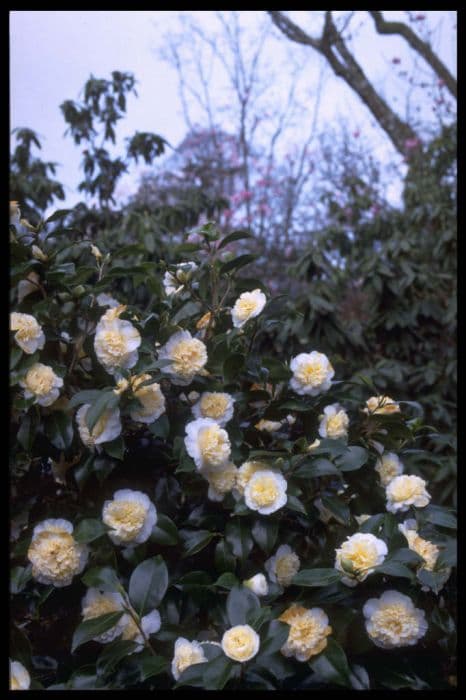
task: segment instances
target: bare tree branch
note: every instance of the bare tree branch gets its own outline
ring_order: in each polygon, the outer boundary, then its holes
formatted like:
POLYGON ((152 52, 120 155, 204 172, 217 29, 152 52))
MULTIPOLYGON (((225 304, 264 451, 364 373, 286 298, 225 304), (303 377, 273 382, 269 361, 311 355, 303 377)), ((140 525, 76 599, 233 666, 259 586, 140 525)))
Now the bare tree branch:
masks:
POLYGON ((374 21, 378 33, 383 34, 395 34, 403 37, 406 41, 431 67, 435 72, 439 78, 443 81, 450 92, 456 98, 457 96, 457 82, 445 65, 433 51, 430 45, 419 37, 409 26, 402 22, 387 21, 384 19, 381 11, 368 11, 374 21))
POLYGON ((325 57, 331 66, 335 74, 343 79, 356 93, 372 113, 381 127, 388 135, 396 149, 402 154, 406 153, 406 141, 416 138, 416 134, 409 124, 401 120, 374 88, 361 67, 347 47, 341 35, 334 24, 331 11, 326 11, 324 27, 321 37, 317 39, 310 36, 280 11, 267 11, 273 21, 283 34, 293 41, 302 44, 311 46, 325 57))

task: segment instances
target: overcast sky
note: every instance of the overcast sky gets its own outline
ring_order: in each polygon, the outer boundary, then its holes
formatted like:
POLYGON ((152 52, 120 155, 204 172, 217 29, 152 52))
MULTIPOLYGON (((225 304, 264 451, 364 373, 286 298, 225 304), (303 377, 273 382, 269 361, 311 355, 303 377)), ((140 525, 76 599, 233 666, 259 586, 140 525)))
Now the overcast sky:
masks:
MULTIPOLYGON (((43 141, 42 158, 60 163, 57 176, 65 185, 68 206, 80 200, 74 189, 81 178, 79 150, 69 137, 64 137, 65 125, 59 106, 66 99, 77 99, 80 91, 92 72, 98 78, 110 77, 111 70, 134 72, 138 82, 138 98, 129 99, 127 117, 120 125, 118 133, 121 138, 137 130, 157 132, 175 146, 180 142, 187 131, 182 115, 175 73, 158 55, 157 51, 163 44, 166 31, 178 28, 179 11, 11 11, 10 16, 10 111, 11 127, 27 127, 37 131, 43 141)), ((400 89, 394 78, 392 60, 396 56, 409 67, 410 52, 406 50, 403 40, 395 37, 381 37, 375 33, 371 21, 363 18, 364 13, 360 12, 358 41, 354 45, 358 57, 370 76, 388 97, 400 89)), ((329 71, 326 85, 321 118, 329 123, 346 113, 354 122, 354 127, 370 130, 371 119, 366 109, 355 100, 346 86, 329 71)), ((426 23, 437 28, 433 38, 434 47, 452 72, 456 74, 456 19, 454 11, 434 12, 425 11, 426 23)), ((315 31, 312 22, 318 20, 317 13, 291 12, 292 17, 315 31)), ((393 151, 385 136, 379 133, 380 157, 392 157, 393 151)), ((139 171, 134 171, 120 186, 121 195, 133 188, 139 171)), ((202 19, 207 29, 214 26, 215 19, 209 11, 191 13, 202 19)), ((259 11, 244 14, 245 24, 257 22, 259 11)), ((386 11, 386 19, 407 18, 404 12, 386 11)), ((316 65, 320 59, 314 55, 316 65)))

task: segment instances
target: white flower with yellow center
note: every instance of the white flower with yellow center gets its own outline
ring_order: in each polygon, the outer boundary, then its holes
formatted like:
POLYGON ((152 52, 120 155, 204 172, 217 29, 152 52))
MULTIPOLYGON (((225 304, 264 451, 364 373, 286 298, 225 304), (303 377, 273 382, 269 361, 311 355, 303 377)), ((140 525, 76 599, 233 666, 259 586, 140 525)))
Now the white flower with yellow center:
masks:
POLYGON ((26 279, 22 280, 18 283, 18 303, 21 303, 25 297, 32 293, 39 291, 39 287, 40 277, 34 270, 28 274, 26 279))
POLYGON ((425 569, 429 571, 433 571, 440 551, 438 546, 431 542, 421 537, 417 532, 417 524, 415 520, 409 519, 398 525, 398 529, 407 539, 409 549, 415 552, 424 559, 424 563, 420 563, 420 568, 425 569))
MULTIPOLYGON (((123 611, 124 607, 124 600, 120 593, 114 592, 102 592, 96 588, 89 588, 82 600, 82 616, 84 621, 115 612, 123 611)), ((113 627, 101 634, 93 638, 93 640, 104 644, 114 641, 122 632, 125 625, 124 617, 123 615, 113 627)))
POLYGON ((122 634, 121 639, 125 641, 131 641, 136 642, 137 646, 132 653, 138 653, 145 648, 145 639, 159 631, 161 626, 161 618, 159 612, 155 609, 140 619, 140 624, 143 634, 134 620, 129 614, 125 614, 121 619, 122 623, 122 634))
POLYGON ((195 375, 201 372, 207 362, 207 350, 205 345, 201 340, 192 337, 189 331, 183 330, 172 335, 165 345, 160 348, 159 353, 159 359, 164 360, 170 360, 170 364, 162 368, 162 372, 169 374, 173 384, 181 386, 186 386, 191 383, 195 375))
POLYGON ((235 465, 231 462, 228 462, 220 467, 216 467, 213 469, 203 469, 202 472, 203 475, 209 483, 208 498, 213 501, 222 501, 227 493, 233 489, 236 483, 236 476, 238 471, 235 465))
POLYGON ((231 450, 231 446, 227 432, 219 426, 217 422, 209 418, 200 418, 191 422, 186 425, 186 436, 184 440, 187 452, 193 459, 199 471, 203 469, 211 470, 222 467, 229 461, 231 450))
POLYGON ((386 649, 415 645, 425 634, 428 627, 424 611, 415 607, 412 601, 409 597, 394 590, 384 591, 380 598, 368 600, 363 608, 367 633, 376 646, 386 649))
POLYGON ((34 397, 36 403, 42 406, 48 406, 54 403, 57 399, 59 395, 61 386, 63 388, 63 379, 54 373, 52 368, 41 363, 34 363, 28 370, 25 376, 19 382, 20 386, 24 388, 24 397, 27 399, 34 397))
POLYGON ((275 554, 265 562, 265 568, 271 581, 275 582, 284 587, 291 585, 292 580, 295 575, 300 569, 300 560, 297 554, 293 551, 289 545, 280 545, 275 554))
POLYGON ((61 519, 47 519, 35 526, 27 555, 29 560, 32 564, 32 576, 41 583, 61 587, 71 584, 73 577, 82 572, 86 564, 89 553, 87 545, 77 543, 73 536, 73 526, 71 522, 61 519))
POLYGON ((388 396, 381 395, 370 397, 366 402, 366 408, 364 408, 364 412, 368 414, 377 414, 388 415, 400 412, 399 404, 388 396))
POLYGON ((404 466, 396 454, 392 452, 389 452, 384 454, 376 461, 375 468, 379 475, 381 484, 386 487, 393 478, 402 474, 404 470, 404 466))
POLYGON ((126 306, 121 305, 117 307, 109 309, 102 317, 97 325, 95 334, 94 347, 98 360, 109 374, 114 375, 122 369, 130 369, 138 362, 138 349, 141 343, 141 337, 139 331, 128 321, 120 320, 119 315, 126 310, 126 306))
POLYGON ((130 416, 133 421, 148 424, 152 423, 160 417, 165 411, 165 398, 161 390, 160 384, 154 382, 139 386, 152 378, 150 374, 141 374, 132 378, 131 383, 132 389, 135 396, 141 404, 140 408, 130 410, 130 416))
POLYGON ((30 687, 31 678, 29 673, 22 663, 18 661, 12 661, 10 658, 10 671, 9 684, 10 690, 28 690, 30 687))
POLYGON ((198 267, 196 263, 192 262, 184 262, 176 265, 174 272, 166 271, 164 275, 163 282, 164 289, 167 296, 178 293, 183 290, 184 286, 190 281, 194 273, 198 267))
POLYGON ((356 533, 345 540, 340 548, 336 548, 336 555, 335 568, 340 571, 349 575, 341 578, 343 584, 350 586, 356 586, 358 582, 364 581, 368 575, 372 573, 376 567, 382 564, 388 552, 387 546, 384 541, 369 533, 356 533))
POLYGON ((258 471, 268 470, 269 468, 266 463, 259 461, 252 460, 243 463, 238 470, 236 479, 235 490, 240 496, 243 496, 246 487, 253 475, 258 471))
POLYGON ((210 418, 216 421, 222 427, 233 418, 234 406, 234 399, 230 394, 223 392, 205 392, 201 394, 199 401, 192 406, 192 412, 195 418, 210 418))
POLYGON ((120 434, 122 428, 120 418, 120 411, 118 407, 110 410, 108 409, 103 412, 90 432, 87 426, 86 419, 90 404, 83 404, 78 410, 76 414, 76 419, 81 440, 88 448, 93 449, 98 445, 115 440, 120 434))
POLYGON ((226 656, 234 660, 242 663, 247 661, 254 657, 259 652, 260 639, 258 635, 250 625, 237 625, 224 632, 221 642, 222 649, 226 656))
POLYGON ((128 546, 137 545, 147 541, 157 520, 157 510, 146 494, 141 492, 128 489, 122 489, 115 492, 113 499, 105 501, 102 513, 102 520, 110 529, 108 534, 113 543, 128 546))
POLYGON ((268 419, 262 419, 257 423, 253 426, 259 431, 274 432, 278 431, 282 426, 281 422, 266 420, 268 419))
POLYGON ((323 438, 329 438, 333 439, 344 438, 348 436, 349 417, 345 410, 338 404, 332 404, 324 408, 324 413, 320 416, 319 435, 323 438))
POLYGON ((198 641, 194 640, 191 642, 184 638, 180 637, 175 641, 174 654, 171 666, 171 671, 175 680, 179 680, 181 674, 184 670, 192 665, 206 662, 207 660, 202 646, 198 641))
POLYGON ((283 622, 287 623, 290 627, 288 638, 281 650, 282 654, 287 657, 293 656, 299 661, 306 661, 318 654, 327 646, 327 636, 331 634, 332 628, 328 625, 329 621, 327 616, 322 609, 318 608, 307 609, 301 606, 294 604, 283 612, 278 619, 283 622))
POLYGON ((19 347, 27 354, 32 354, 39 349, 43 349, 45 342, 45 337, 42 328, 35 318, 31 315, 17 312, 10 313, 10 330, 15 332, 14 338, 19 347))
POLYGON ((268 594, 268 584, 266 579, 263 574, 259 573, 247 580, 243 580, 243 585, 247 587, 251 590, 258 596, 264 596, 268 594))
POLYGON ((311 353, 301 353, 291 360, 290 365, 293 376, 290 381, 290 386, 297 394, 304 395, 316 396, 330 389, 332 379, 335 373, 333 367, 325 354, 313 350, 311 353))
POLYGON ((262 311, 266 303, 266 296, 261 290, 256 289, 251 292, 243 292, 236 301, 231 311, 233 326, 236 328, 240 328, 249 320, 258 316, 262 311))
POLYGON ((387 510, 393 513, 407 511, 411 505, 417 507, 423 507, 427 506, 431 498, 430 494, 426 490, 426 482, 421 478, 415 475, 400 475, 391 480, 386 487, 386 494, 387 502, 386 506, 387 510))
POLYGON ((255 473, 251 478, 245 488, 244 497, 246 505, 252 510, 257 511, 262 514, 271 514, 284 506, 287 501, 287 481, 280 473, 270 470, 262 470, 255 473))

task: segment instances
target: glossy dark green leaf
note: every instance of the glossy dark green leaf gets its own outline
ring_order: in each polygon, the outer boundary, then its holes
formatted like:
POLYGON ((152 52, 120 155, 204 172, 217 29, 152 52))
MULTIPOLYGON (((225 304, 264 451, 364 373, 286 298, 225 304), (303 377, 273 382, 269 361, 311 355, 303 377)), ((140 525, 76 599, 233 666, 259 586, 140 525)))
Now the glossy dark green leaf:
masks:
POLYGON ((250 613, 260 609, 260 602, 258 597, 248 588, 244 586, 232 588, 227 597, 226 606, 227 613, 231 626, 247 624, 247 618, 250 613))
POLYGON ((184 542, 184 549, 183 558, 196 555, 196 554, 209 544, 215 535, 211 532, 207 530, 187 531, 189 530, 180 530, 179 533, 184 542))
POLYGON ((313 569, 303 569, 297 572, 293 578, 292 584, 307 587, 319 587, 328 586, 339 581, 341 578, 341 573, 333 568, 317 568, 313 569))
POLYGON ((220 270, 221 275, 233 272, 231 271, 236 271, 245 266, 249 264, 255 260, 255 256, 250 254, 245 254, 236 257, 222 264, 220 270))
POLYGON ((73 438, 73 422, 72 417, 60 411, 53 411, 46 419, 44 422, 45 432, 51 443, 59 450, 66 450, 71 445, 73 438))
POLYGON ((81 543, 88 543, 93 541, 105 534, 106 534, 107 530, 106 526, 102 522, 101 520, 93 519, 84 519, 74 528, 73 535, 75 540, 81 543))
POLYGON ((113 390, 109 391, 101 392, 99 396, 91 405, 86 414, 86 423, 89 430, 91 432, 99 419, 105 411, 110 411, 118 405, 120 398, 119 394, 115 394, 113 390))
POLYGON ((116 612, 113 612, 94 618, 86 620, 77 627, 73 635, 71 651, 74 652, 78 647, 114 627, 124 613, 124 611, 120 611, 116 612))
POLYGON ((97 660, 96 665, 97 673, 100 675, 105 675, 113 671, 117 665, 131 654, 137 649, 138 645, 134 642, 127 640, 118 640, 106 645, 97 660))
POLYGON ((226 540, 231 547, 234 556, 236 557, 241 561, 246 561, 253 546, 253 541, 251 535, 251 529, 249 523, 243 518, 234 518, 228 522, 225 528, 225 534, 226 540))
POLYGON ((330 511, 336 520, 344 525, 349 525, 351 518, 351 514, 348 505, 336 496, 332 497, 322 496, 322 501, 323 505, 326 509, 330 511))
POLYGON ((369 457, 369 454, 367 450, 358 446, 349 446, 346 451, 335 459, 335 462, 339 469, 344 472, 349 471, 354 471, 360 469, 367 461, 369 457))
POLYGON ((102 567, 94 567, 87 570, 82 577, 82 580, 85 585, 89 587, 94 587, 104 591, 118 591, 121 586, 121 583, 115 570, 107 566, 102 567))
POLYGON ((232 242, 239 240, 247 239, 252 237, 251 233, 241 230, 237 230, 226 236, 219 242, 217 249, 220 249, 232 242))
POLYGON ((263 518, 261 519, 257 519, 254 523, 251 532, 254 540, 265 554, 269 554, 275 546, 278 535, 278 521, 263 518))
POLYGON ((130 578, 128 591, 131 602, 137 612, 141 616, 149 613, 159 605, 163 598, 167 589, 169 581, 168 571, 165 562, 161 556, 156 556, 144 561, 135 568, 130 578))
POLYGON ((158 513, 156 525, 154 527, 151 534, 151 540, 165 546, 169 546, 176 545, 179 541, 178 531, 174 522, 166 515, 158 513))
POLYGON ((341 646, 330 636, 327 640, 327 647, 313 660, 311 657, 310 665, 321 681, 345 687, 351 687, 351 680, 350 675, 351 673, 345 653, 341 646))

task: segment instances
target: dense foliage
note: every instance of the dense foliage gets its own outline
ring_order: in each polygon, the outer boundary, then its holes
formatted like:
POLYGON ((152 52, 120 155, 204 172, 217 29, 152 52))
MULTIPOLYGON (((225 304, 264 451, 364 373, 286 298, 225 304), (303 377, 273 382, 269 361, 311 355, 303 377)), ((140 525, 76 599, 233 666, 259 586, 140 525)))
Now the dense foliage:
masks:
POLYGON ((351 378, 343 351, 328 350, 314 329, 303 328, 308 341, 296 353, 290 344, 273 352, 266 339, 288 320, 278 314, 280 305, 261 281, 241 275, 253 259, 248 253, 234 257, 230 248, 250 235, 240 230, 223 237, 212 223, 204 224, 189 241, 171 242, 169 260, 139 243, 111 246, 110 227, 92 238, 62 210, 34 228, 21 223, 14 208, 10 236, 11 260, 11 342, 12 628, 11 655, 16 683, 51 689, 176 687, 276 689, 317 688, 448 688, 455 683, 455 518, 451 509, 439 506, 422 477, 433 456, 419 446, 434 431, 422 419, 423 398, 416 390, 403 402, 388 383, 381 392, 378 371, 351 378))

